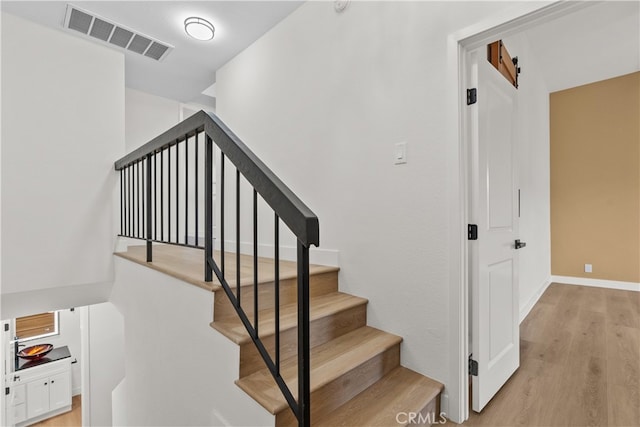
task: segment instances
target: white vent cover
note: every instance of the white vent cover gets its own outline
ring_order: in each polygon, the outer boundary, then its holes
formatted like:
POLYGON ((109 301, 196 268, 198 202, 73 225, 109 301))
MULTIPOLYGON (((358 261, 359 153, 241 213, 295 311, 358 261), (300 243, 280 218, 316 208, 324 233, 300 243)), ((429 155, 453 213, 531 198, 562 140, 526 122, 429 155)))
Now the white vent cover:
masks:
POLYGON ((173 46, 155 39, 103 18, 93 13, 68 4, 65 17, 64 27, 110 44, 145 56, 158 61, 163 60, 173 48, 173 46))

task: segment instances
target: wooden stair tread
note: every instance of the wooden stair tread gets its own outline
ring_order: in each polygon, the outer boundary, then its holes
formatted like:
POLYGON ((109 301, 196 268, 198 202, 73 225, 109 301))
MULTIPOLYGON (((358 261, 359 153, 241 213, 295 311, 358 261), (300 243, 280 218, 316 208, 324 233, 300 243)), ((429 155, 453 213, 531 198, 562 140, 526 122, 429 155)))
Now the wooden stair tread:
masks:
MULTIPOLYGON (((401 337, 367 326, 364 326, 328 342, 311 349, 311 385, 311 393, 377 355, 398 344, 402 341, 401 337)), ((239 386, 273 415, 289 407, 267 368, 254 373, 235 382, 239 386)), ((293 395, 297 398, 297 359, 294 357, 281 362, 281 375, 291 390, 293 395)))
MULTIPOLYGON (((310 299, 310 322, 354 307, 360 305, 367 304, 367 300, 363 298, 357 297, 339 292, 333 292, 328 294, 318 296, 310 299)), ((211 323, 212 327, 237 344, 242 344, 252 341, 238 316, 234 314, 234 316, 218 320, 211 323)), ((281 333, 289 329, 297 327, 297 317, 298 313, 297 304, 288 304, 280 307, 280 329, 281 333)), ((275 333, 275 308, 270 309, 259 311, 259 318, 258 331, 261 338, 275 333)), ((251 316, 249 321, 253 321, 253 316, 251 316)))
MULTIPOLYGON (((214 273, 214 280, 210 282, 204 282, 204 253, 202 249, 171 245, 153 244, 153 259, 151 263, 146 262, 146 245, 133 245, 128 247, 127 251, 114 253, 115 255, 166 274, 207 290, 216 291, 223 290, 214 273)), ((274 282, 274 259, 258 257, 258 284, 274 282)), ((249 255, 241 255, 241 276, 240 280, 241 286, 253 286, 253 257, 249 255)), ((236 254, 232 252, 225 252, 225 277, 230 286, 235 290, 236 278, 236 254)), ((284 280, 297 277, 297 263, 290 261, 280 260, 280 279, 284 280)), ((309 268, 310 276, 340 270, 336 267, 310 264, 309 268)), ((214 251, 214 258, 219 265, 221 255, 220 251, 214 251)))
MULTIPOLYGON (((396 419, 397 414, 403 412, 419 412, 441 393, 444 385, 404 367, 400 366, 390 372, 377 382, 326 416, 316 422, 314 426, 318 427, 361 426, 395 426, 399 425, 396 419)), ((438 421, 436 413, 436 419, 431 422, 438 421)))

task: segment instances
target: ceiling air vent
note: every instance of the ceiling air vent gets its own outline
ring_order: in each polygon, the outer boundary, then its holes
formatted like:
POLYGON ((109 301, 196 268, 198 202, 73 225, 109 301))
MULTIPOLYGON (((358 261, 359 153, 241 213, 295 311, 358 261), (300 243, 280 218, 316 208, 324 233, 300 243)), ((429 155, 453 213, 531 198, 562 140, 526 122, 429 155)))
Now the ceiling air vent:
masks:
POLYGON ((158 61, 163 60, 173 48, 173 46, 108 20, 93 13, 68 4, 65 17, 64 27, 70 30, 81 33, 89 37, 102 41, 129 51, 137 53, 158 61))

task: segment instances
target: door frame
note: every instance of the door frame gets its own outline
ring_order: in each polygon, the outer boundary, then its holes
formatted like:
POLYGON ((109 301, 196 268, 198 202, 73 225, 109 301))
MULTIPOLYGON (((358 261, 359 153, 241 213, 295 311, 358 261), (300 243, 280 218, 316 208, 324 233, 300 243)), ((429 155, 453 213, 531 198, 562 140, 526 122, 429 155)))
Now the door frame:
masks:
POLYGON ((447 88, 451 95, 447 103, 450 132, 447 147, 448 176, 447 181, 450 235, 448 253, 450 261, 449 268, 449 340, 448 349, 450 357, 449 382, 442 399, 442 407, 448 418, 459 424, 469 418, 468 339, 470 330, 468 257, 469 247, 466 233, 469 216, 469 203, 470 189, 468 184, 470 176, 469 150, 471 137, 468 123, 466 99, 468 72, 467 53, 481 46, 571 13, 599 2, 588 2, 552 1, 533 4, 519 4, 487 19, 449 35, 447 42, 448 59, 447 88))

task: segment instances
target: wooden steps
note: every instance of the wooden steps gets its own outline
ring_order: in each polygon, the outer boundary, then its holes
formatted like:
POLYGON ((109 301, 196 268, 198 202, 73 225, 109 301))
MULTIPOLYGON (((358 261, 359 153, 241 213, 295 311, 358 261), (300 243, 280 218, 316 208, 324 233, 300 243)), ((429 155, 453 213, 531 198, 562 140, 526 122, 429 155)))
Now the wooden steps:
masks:
MULTIPOLYGON (((366 325, 367 300, 338 291, 338 268, 312 265, 310 272, 311 419, 314 426, 392 426, 412 424, 427 425, 439 421, 439 400, 443 385, 406 368, 400 366, 400 346, 402 338, 366 325)), ((240 347, 240 374, 236 384, 274 416, 276 426, 295 426, 298 422, 219 283, 206 283, 201 280, 203 272, 203 254, 201 250, 172 246, 154 246, 154 263, 145 263, 143 247, 130 247, 127 252, 118 255, 214 292, 214 318, 211 326, 240 347)), ((281 374, 293 395, 297 396, 297 284, 295 263, 283 261, 280 265, 280 340, 281 374)), ((273 358, 275 349, 274 267, 272 259, 258 258, 259 336, 266 349, 273 358)), ((253 323, 253 259, 242 254, 240 277, 241 304, 249 319, 253 323)), ((225 274, 235 296, 235 254, 225 254, 225 274)), ((215 253, 216 262, 220 259, 220 253, 215 253)))
MULTIPOLYGON (((338 269, 333 267, 312 266, 310 276, 310 298, 315 297, 338 291, 338 269)), ((273 310, 274 306, 275 285, 272 272, 269 276, 259 276, 258 298, 259 304, 259 311, 266 310, 273 310)), ((215 290, 216 294, 214 309, 214 321, 224 321, 230 319, 237 319, 237 312, 221 288, 215 290)), ((280 293, 280 307, 297 303, 297 280, 295 274, 291 277, 281 277, 279 285, 280 293)), ((241 305, 246 314, 251 317, 254 311, 253 300, 254 290, 252 282, 244 284, 241 279, 241 305)), ((232 294, 236 295, 236 286, 231 285, 232 294)))
POLYGON ((441 384, 404 367, 400 366, 390 372, 370 387, 331 413, 314 423, 315 427, 337 427, 360 426, 381 427, 401 425, 414 425, 429 418, 432 424, 438 422, 440 412, 437 398, 443 389, 441 384), (421 414, 421 417, 416 416, 411 424, 409 418, 410 414, 421 414))
MULTIPOLYGON (((310 316, 311 328, 314 329, 313 323, 334 315, 338 316, 343 312, 363 308, 367 304, 367 300, 339 292, 335 292, 311 298, 310 303, 310 316)), ((242 344, 252 341, 238 317, 227 317, 221 320, 212 322, 211 326, 237 344, 242 344)), ((258 333, 261 338, 273 335, 275 331, 275 308, 259 311, 258 333)), ((290 304, 280 307, 280 329, 281 333, 297 327, 297 304, 290 304)), ((318 334, 323 332, 319 329, 318 334)))
MULTIPOLYGON (((311 376, 312 410, 316 411, 321 407, 327 406, 327 400, 337 393, 354 396, 379 379, 385 373, 399 364, 399 344, 403 340, 399 337, 370 327, 365 326, 311 349, 311 376), (314 406, 314 400, 321 404, 314 406)), ((261 370, 235 382, 273 415, 288 409, 288 405, 268 370, 261 370)), ((282 362, 281 374, 296 397, 297 395, 297 358, 293 357, 282 362)))

